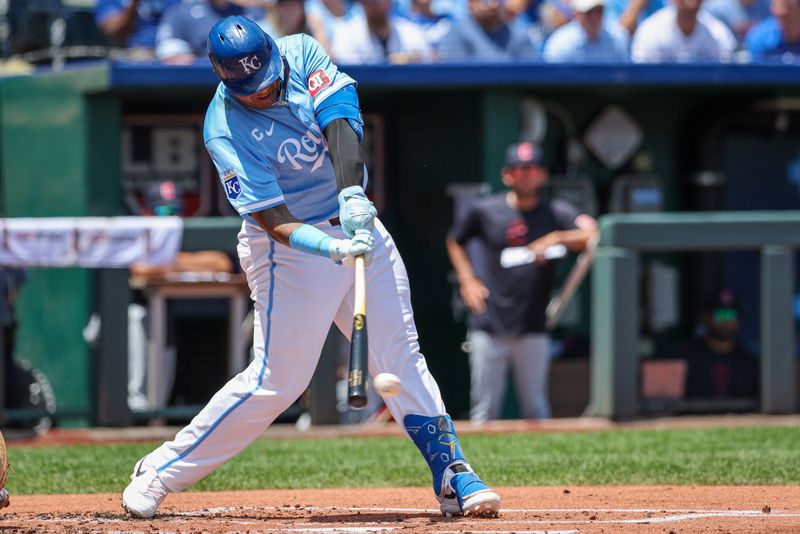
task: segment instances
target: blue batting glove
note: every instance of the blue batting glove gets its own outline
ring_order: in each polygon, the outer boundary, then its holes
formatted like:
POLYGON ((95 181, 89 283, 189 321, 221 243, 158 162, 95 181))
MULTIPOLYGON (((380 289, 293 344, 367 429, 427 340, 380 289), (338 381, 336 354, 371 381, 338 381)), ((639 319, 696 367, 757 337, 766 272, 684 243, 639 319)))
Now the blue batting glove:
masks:
POLYGON ((340 208, 339 213, 340 224, 342 229, 348 237, 354 237, 356 230, 366 230, 371 232, 374 225, 374 220, 377 214, 373 204, 366 196, 361 186, 351 186, 344 189, 339 193, 338 198, 340 208))

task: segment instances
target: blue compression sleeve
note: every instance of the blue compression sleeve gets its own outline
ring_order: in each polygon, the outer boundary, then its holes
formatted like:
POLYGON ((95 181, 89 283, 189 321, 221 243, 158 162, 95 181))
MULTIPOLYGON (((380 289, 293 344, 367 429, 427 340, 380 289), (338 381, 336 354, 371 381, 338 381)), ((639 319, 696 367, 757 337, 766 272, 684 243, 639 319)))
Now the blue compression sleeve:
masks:
POLYGON ((329 247, 334 238, 315 227, 308 224, 304 224, 293 232, 289 237, 289 243, 292 248, 308 253, 326 257, 330 257, 330 251, 329 247))
POLYGON ((363 137, 363 120, 360 113, 359 104, 357 93, 354 85, 347 85, 334 93, 324 100, 315 111, 316 117, 321 129, 324 131, 328 124, 337 119, 346 119, 358 137, 360 143, 363 137))

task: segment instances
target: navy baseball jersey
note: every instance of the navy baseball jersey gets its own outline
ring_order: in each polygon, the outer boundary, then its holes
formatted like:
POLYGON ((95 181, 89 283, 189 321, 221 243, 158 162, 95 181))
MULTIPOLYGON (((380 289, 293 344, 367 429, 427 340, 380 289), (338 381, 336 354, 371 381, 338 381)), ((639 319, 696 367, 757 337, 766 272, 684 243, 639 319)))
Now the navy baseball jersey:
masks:
POLYGON ((501 251, 507 247, 525 246, 553 230, 570 230, 576 228, 575 221, 581 212, 569 204, 560 200, 542 201, 532 210, 522 211, 509 207, 505 199, 505 194, 501 193, 480 200, 451 230, 450 235, 459 243, 463 245, 472 238, 478 238, 481 244, 479 257, 472 259, 476 270, 489 291, 486 312, 470 317, 470 328, 498 335, 516 335, 545 332, 545 312, 554 278, 554 264, 531 263, 510 268, 501 267, 500 260, 501 251))

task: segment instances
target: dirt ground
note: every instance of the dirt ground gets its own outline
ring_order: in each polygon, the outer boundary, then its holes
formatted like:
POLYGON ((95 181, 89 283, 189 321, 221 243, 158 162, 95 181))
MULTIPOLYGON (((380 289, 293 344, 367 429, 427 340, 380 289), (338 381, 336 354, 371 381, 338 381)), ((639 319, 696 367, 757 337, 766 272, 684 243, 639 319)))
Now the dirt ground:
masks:
POLYGON ((503 509, 498 519, 442 518, 428 488, 385 489, 268 490, 262 491, 171 494, 163 503, 158 516, 151 520, 137 520, 125 517, 117 494, 12 497, 11 506, 0 512, 0 531, 25 533, 126 532, 198 532, 221 533, 244 532, 329 533, 334 532, 458 533, 475 532, 624 533, 787 533, 800 532, 800 487, 712 487, 639 486, 635 487, 534 487, 496 488, 503 499, 503 509))
MULTIPOLYGON (((443 518, 429 488, 320 489, 225 492, 187 492, 168 496, 154 520, 136 520, 124 515, 118 494, 38 496, 11 496, 11 506, 0 511, 0 533, 79 533, 184 532, 232 533, 237 532, 336 533, 344 532, 431 533, 610 533, 800 533, 800 486, 626 486, 580 487, 516 487, 494 488, 502 497, 502 509, 498 518, 443 518)), ((540 423, 516 421, 473 427, 459 422, 461 433, 482 432, 596 431, 624 427, 662 428, 755 425, 798 425, 798 416, 781 417, 741 416, 734 418, 685 418, 618 424, 588 419, 540 423)), ((53 430, 41 436, 9 435, 9 447, 121 442, 165 439, 174 435, 175 429, 164 427, 145 428, 53 430)), ((396 425, 318 428, 308 433, 285 427, 271 427, 264 436, 273 439, 337 435, 391 435, 401 432, 396 425)))

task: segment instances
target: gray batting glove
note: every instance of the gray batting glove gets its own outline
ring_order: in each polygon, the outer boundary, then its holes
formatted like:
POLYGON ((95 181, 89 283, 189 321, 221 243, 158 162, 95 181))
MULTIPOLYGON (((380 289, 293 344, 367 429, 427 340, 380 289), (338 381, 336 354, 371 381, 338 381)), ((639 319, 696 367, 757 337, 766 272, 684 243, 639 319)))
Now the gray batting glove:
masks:
POLYGON ((332 260, 337 263, 341 263, 349 267, 354 267, 354 257, 363 255, 365 259, 365 265, 368 266, 371 262, 374 245, 374 238, 371 232, 361 229, 355 231, 355 235, 349 239, 338 239, 331 242, 329 249, 329 254, 332 260))
POLYGON ((338 198, 340 208, 339 215, 340 223, 343 230, 347 236, 352 238, 355 234, 356 230, 366 230, 371 232, 377 212, 373 204, 366 196, 361 186, 351 186, 344 189, 339 193, 338 198))

